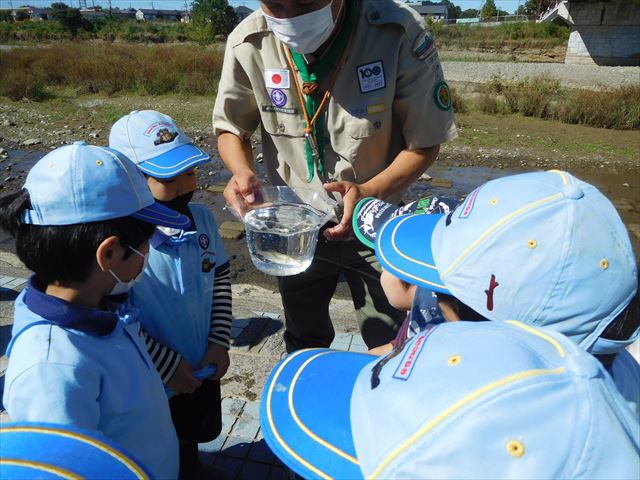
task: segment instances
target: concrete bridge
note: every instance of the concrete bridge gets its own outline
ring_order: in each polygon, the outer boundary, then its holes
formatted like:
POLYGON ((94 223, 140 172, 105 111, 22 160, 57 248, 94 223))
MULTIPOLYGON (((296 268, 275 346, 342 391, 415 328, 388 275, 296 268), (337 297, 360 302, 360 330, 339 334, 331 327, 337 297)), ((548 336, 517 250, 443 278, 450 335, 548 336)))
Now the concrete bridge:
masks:
POLYGON ((566 52, 565 63, 577 64, 592 64, 614 66, 640 66, 640 0, 559 0, 541 16, 539 21, 552 21, 567 24, 572 28, 566 52))

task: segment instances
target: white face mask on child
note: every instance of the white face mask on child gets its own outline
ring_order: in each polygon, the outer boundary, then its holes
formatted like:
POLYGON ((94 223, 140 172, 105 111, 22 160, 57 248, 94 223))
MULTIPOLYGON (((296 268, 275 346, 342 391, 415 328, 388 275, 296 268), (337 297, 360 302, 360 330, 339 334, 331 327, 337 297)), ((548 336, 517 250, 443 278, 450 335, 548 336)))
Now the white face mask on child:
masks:
POLYGON ((287 45, 295 51, 301 54, 306 54, 315 52, 330 36, 334 27, 334 22, 332 14, 332 2, 329 2, 326 6, 312 12, 291 18, 276 18, 263 13, 269 28, 279 40, 287 45))
POLYGON ((109 273, 115 278, 117 282, 112 289, 108 295, 118 295, 126 292, 132 288, 136 282, 137 282, 142 278, 144 271, 147 266, 149 257, 149 252, 143 254, 136 249, 130 246, 128 246, 131 250, 144 259, 142 267, 139 274, 128 282, 124 282, 109 268, 109 273))

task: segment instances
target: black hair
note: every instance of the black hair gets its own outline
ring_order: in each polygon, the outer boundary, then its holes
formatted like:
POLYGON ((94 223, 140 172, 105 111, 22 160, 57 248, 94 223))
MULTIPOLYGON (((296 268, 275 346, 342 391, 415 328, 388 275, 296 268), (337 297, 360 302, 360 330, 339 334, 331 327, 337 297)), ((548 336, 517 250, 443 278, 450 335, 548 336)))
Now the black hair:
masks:
MULTIPOLYGON (((606 328, 600 337, 611 340, 624 341, 630 338, 640 326, 640 303, 639 294, 637 293, 627 306, 606 328)), ((610 368, 614 361, 617 353, 611 354, 601 354, 596 356, 606 368, 610 368)))
MULTIPOLYGON (((28 192, 24 190, 0 198, 0 227, 16 238, 16 253, 25 266, 35 273, 39 281, 50 283, 57 281, 85 281, 96 264, 96 249, 109 236, 117 236, 122 244, 136 248, 149 239, 156 226, 131 217, 124 217, 103 221, 66 225, 46 226, 26 224, 22 220, 23 211, 32 208, 28 192)), ((124 259, 133 253, 130 249, 126 249, 124 259)))

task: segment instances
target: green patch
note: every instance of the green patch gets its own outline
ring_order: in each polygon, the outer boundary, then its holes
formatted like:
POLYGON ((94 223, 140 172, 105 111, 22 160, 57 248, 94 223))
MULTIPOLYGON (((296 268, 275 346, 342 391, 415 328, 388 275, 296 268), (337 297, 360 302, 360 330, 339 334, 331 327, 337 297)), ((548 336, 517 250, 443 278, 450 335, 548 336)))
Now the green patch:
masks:
POLYGON ((443 111, 447 111, 451 109, 453 104, 452 97, 451 93, 448 86, 446 82, 442 81, 435 86, 434 93, 434 99, 437 107, 443 111))

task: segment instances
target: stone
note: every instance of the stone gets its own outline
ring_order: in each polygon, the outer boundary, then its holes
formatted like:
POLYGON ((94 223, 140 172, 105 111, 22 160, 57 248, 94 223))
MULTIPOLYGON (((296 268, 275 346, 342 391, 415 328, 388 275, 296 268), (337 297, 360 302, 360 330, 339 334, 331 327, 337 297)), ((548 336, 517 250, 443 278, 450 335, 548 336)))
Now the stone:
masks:
MULTIPOLYGON (((226 184, 213 184, 215 185, 208 186, 205 190, 212 193, 221 194, 223 193, 226 186, 226 184)), ((211 171, 210 174, 212 174, 211 171)))
POLYGON ((452 180, 446 179, 433 179, 431 183, 432 187, 447 188, 452 188, 453 184, 452 180))
POLYGON ((243 237, 245 233, 244 225, 240 222, 234 221, 225 221, 220 225, 219 230, 220 235, 224 239, 237 240, 243 237))
POLYGON ((419 180, 422 181, 431 181, 432 179, 433 178, 429 175, 425 173, 424 173, 420 176, 419 180))
POLYGON ((32 139, 28 139, 22 142, 22 145, 27 146, 32 146, 36 145, 41 144, 41 140, 40 139, 30 138, 32 139))
POLYGON ((256 162, 258 163, 262 163, 263 159, 263 155, 262 153, 258 153, 256 157, 256 162))

